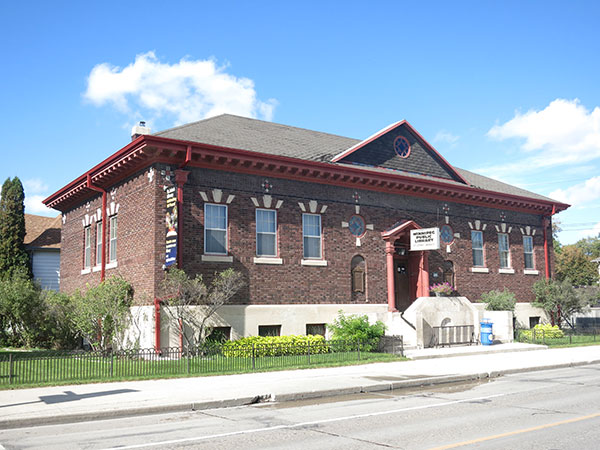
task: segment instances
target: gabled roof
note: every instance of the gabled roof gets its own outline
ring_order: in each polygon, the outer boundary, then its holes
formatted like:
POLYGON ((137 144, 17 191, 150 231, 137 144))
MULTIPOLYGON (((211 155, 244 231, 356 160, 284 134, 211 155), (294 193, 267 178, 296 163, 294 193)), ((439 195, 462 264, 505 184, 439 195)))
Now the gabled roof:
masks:
POLYGON ((326 133, 227 114, 218 116, 155 133, 155 136, 207 144, 250 151, 314 161, 330 161, 333 156, 356 144, 358 140, 326 133))
POLYGON ((29 248, 34 249, 32 248, 60 249, 61 237, 61 215, 54 217, 55 218, 29 214, 25 214, 26 235, 24 239, 24 244, 29 248))
POLYGON ((336 185, 358 189, 369 189, 390 193, 419 196, 447 201, 547 214, 563 210, 570 206, 548 198, 450 165, 405 121, 394 124, 392 128, 401 124, 407 127, 428 146, 428 150, 452 176, 440 177, 394 167, 379 167, 345 160, 343 156, 353 149, 360 148, 363 141, 320 132, 242 117, 226 114, 166 130, 152 135, 142 135, 43 201, 49 207, 65 211, 98 194, 88 184, 107 189, 130 175, 158 162, 181 167, 197 167, 336 185))

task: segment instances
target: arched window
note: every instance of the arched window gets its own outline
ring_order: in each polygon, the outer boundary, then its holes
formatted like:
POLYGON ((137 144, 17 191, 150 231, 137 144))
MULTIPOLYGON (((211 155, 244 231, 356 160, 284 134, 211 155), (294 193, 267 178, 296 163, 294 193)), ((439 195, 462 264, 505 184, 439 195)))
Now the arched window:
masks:
POLYGON ((365 293, 366 288, 365 284, 366 278, 366 266, 364 258, 359 255, 357 255, 352 258, 351 263, 351 269, 352 291, 354 293, 365 293))

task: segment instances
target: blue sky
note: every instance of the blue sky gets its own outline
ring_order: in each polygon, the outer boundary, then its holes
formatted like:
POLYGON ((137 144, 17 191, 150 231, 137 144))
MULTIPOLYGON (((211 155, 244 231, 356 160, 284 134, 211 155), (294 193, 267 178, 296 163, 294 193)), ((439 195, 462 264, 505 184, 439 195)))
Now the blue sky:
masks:
POLYGON ((508 182, 574 205, 558 216, 564 230, 559 236, 562 243, 571 243, 582 237, 600 234, 600 35, 597 25, 600 15, 600 2, 505 1, 425 2, 358 2, 348 1, 256 2, 0 2, 0 49, 5 61, 0 72, 2 140, 0 178, 18 175, 26 186, 28 212, 42 214, 41 200, 129 142, 131 126, 144 118, 155 131, 224 111, 361 139, 398 120, 407 119, 451 164, 508 182))

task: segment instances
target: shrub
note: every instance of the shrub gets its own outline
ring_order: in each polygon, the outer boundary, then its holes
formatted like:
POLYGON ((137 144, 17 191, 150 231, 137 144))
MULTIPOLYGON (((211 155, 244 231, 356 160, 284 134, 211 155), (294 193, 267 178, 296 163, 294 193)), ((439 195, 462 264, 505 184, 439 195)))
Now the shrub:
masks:
POLYGON ((547 339, 558 339, 564 337, 564 333, 557 325, 553 326, 549 324, 537 324, 533 329, 521 331, 521 338, 523 339, 532 340, 534 330, 536 339, 542 338, 543 337, 547 339))
POLYGON ((367 315, 351 315, 345 316, 340 309, 337 317, 332 324, 327 324, 327 328, 332 334, 333 340, 337 340, 349 342, 355 342, 359 341, 365 344, 360 347, 365 351, 369 351, 376 347, 379 341, 385 332, 385 326, 382 321, 377 321, 373 324, 370 324, 367 315))
POLYGON ((323 336, 317 335, 300 336, 296 335, 288 336, 252 336, 239 339, 235 341, 230 341, 223 344, 223 355, 229 357, 252 357, 254 348, 254 354, 256 357, 269 356, 279 356, 302 355, 307 354, 309 345, 310 345, 310 354, 327 353, 329 349, 323 336))
POLYGON ((491 311, 510 311, 514 312, 515 308, 516 300, 514 293, 511 292, 505 288, 502 292, 495 290, 490 291, 481 295, 481 301, 486 303, 486 310, 491 311))

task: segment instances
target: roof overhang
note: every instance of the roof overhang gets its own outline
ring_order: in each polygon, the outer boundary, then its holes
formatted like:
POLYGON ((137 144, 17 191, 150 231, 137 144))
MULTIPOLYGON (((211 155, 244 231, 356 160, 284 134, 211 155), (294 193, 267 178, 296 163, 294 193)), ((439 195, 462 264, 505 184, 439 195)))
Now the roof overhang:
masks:
POLYGON ((567 209, 570 205, 550 201, 490 191, 456 183, 448 183, 440 179, 428 179, 416 178, 397 173, 374 171, 359 166, 351 167, 316 161, 311 161, 232 148, 222 147, 149 135, 139 137, 43 201, 46 206, 65 212, 98 195, 97 191, 89 188, 87 182, 88 176, 93 185, 107 190, 121 181, 155 163, 163 163, 181 168, 186 166, 288 179, 403 195, 523 212, 547 215, 567 209))

